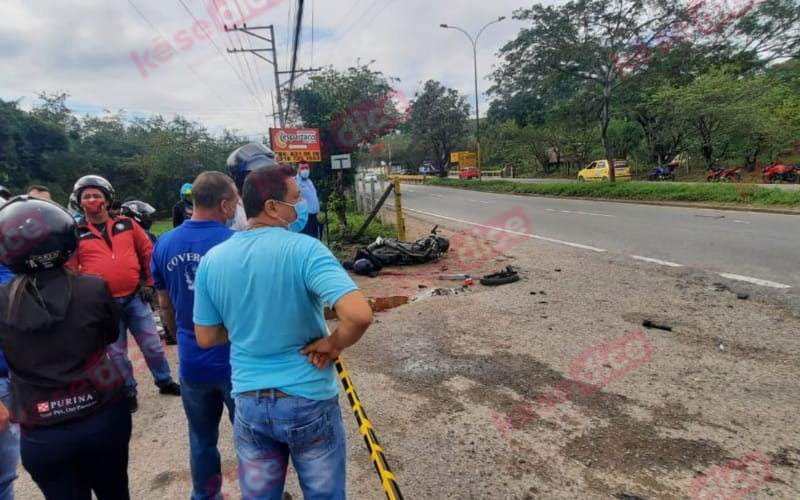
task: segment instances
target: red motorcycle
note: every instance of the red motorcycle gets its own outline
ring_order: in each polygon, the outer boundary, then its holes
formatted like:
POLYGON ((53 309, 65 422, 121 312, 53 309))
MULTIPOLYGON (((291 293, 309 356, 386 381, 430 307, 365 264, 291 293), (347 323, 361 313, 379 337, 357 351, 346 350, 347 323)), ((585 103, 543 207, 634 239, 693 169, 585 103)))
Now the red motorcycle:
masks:
POLYGON ((795 182, 798 178, 798 174, 795 166, 789 166, 777 163, 764 167, 762 178, 765 183, 775 183, 776 181, 789 182, 795 182))
POLYGON ((707 174, 707 182, 741 182, 742 178, 740 172, 740 167, 731 167, 726 169, 723 167, 716 167, 712 166, 707 174))

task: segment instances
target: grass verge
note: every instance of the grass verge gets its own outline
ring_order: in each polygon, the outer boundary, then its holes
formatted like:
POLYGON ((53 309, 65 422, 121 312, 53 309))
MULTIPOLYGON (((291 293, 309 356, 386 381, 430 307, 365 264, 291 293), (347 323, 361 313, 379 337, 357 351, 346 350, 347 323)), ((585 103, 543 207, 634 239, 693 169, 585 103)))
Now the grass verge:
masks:
POLYGON ((524 184, 501 180, 487 180, 483 181, 433 178, 425 180, 425 184, 465 188, 482 191, 525 194, 535 194, 553 196, 681 202, 705 202, 727 204, 774 207, 800 207, 800 191, 788 191, 761 187, 751 184, 696 184, 641 182, 629 182, 612 184, 607 182, 577 183, 524 184))

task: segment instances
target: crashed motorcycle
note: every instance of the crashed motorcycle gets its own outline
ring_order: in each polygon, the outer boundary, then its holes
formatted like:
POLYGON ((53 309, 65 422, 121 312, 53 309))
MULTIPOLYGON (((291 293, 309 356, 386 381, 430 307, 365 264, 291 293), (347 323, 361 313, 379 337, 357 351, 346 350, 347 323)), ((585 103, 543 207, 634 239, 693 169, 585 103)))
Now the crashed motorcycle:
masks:
POLYGON ((414 242, 408 242, 392 238, 379 237, 366 247, 358 250, 353 261, 346 261, 341 264, 347 269, 351 269, 358 274, 367 275, 375 273, 385 266, 400 266, 427 263, 437 259, 449 250, 449 239, 437 235, 438 225, 433 227, 429 235, 414 242))
POLYGON ((657 166, 648 177, 649 180, 654 181, 658 181, 662 180, 673 181, 675 180, 674 170, 674 166, 666 166, 668 167, 657 166))
POLYGON ((774 183, 778 181, 785 182, 795 182, 798 178, 798 173, 795 166, 789 166, 781 164, 773 164, 765 167, 763 171, 762 180, 766 183, 774 183))

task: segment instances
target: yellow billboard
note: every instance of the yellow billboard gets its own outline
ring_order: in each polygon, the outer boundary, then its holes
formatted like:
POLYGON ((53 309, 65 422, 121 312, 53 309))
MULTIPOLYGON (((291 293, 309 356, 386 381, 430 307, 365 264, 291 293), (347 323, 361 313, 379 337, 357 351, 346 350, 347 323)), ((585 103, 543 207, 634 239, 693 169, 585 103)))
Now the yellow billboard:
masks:
POLYGON ((457 152, 451 152, 451 164, 458 164, 459 168, 470 167, 477 167, 477 157, 475 153, 470 151, 461 151, 457 152))

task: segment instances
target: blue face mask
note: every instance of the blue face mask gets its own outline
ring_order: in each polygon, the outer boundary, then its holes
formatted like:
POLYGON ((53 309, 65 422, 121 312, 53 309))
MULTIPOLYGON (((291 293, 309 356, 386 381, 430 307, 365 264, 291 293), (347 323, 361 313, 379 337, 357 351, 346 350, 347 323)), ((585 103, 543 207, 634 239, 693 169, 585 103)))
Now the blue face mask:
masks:
POLYGON ((235 217, 231 217, 233 218, 226 219, 225 223, 226 227, 232 227, 235 223, 236 219, 235 217))
POLYGON ((275 200, 284 205, 292 206, 295 210, 297 217, 293 222, 289 223, 282 219, 279 219, 288 225, 288 229, 297 233, 301 232, 308 220, 308 206, 306 200, 302 200, 295 204, 286 203, 286 202, 275 200))
POLYGON ((310 174, 310 170, 306 169, 302 169, 304 170, 300 170, 300 176, 304 179, 305 179, 309 178, 310 174))

